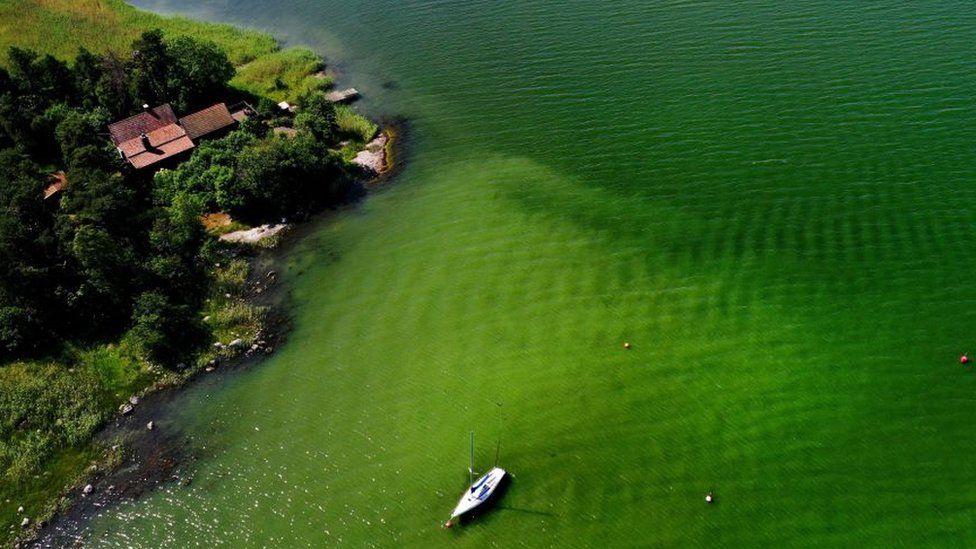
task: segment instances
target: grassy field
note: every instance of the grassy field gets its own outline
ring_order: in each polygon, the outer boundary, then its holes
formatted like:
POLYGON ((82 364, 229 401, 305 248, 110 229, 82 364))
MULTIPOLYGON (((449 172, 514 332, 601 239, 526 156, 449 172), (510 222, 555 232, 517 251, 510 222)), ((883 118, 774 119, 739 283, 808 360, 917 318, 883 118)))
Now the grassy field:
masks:
POLYGON ((138 10, 120 0, 0 0, 0 52, 0 64, 6 63, 5 53, 10 46, 29 48, 66 60, 72 60, 81 46, 96 52, 114 51, 123 54, 129 51, 131 43, 144 31, 158 27, 168 36, 189 35, 195 38, 213 41, 225 51, 239 70, 231 85, 255 95, 266 96, 278 101, 293 101, 306 92, 330 84, 329 80, 314 77, 321 67, 321 58, 306 48, 281 49, 272 35, 227 25, 202 22, 179 17, 166 17, 138 10))

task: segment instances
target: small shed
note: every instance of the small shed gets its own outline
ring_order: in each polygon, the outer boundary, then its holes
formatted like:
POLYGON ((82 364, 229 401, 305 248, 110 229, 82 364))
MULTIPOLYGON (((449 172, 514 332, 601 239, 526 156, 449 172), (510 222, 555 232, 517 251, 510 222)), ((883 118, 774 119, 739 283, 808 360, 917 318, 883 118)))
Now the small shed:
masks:
POLYGON ((43 196, 45 201, 60 194, 68 185, 68 181, 64 171, 58 171, 50 175, 50 184, 46 187, 45 187, 43 196))

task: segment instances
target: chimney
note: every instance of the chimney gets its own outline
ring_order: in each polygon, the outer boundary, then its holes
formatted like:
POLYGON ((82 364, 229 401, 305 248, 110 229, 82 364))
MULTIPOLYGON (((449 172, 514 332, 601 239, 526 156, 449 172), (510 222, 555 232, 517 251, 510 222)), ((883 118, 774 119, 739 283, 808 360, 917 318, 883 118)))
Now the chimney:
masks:
POLYGON ((141 142, 145 150, 151 150, 152 148, 150 141, 146 133, 141 133, 140 138, 141 142))

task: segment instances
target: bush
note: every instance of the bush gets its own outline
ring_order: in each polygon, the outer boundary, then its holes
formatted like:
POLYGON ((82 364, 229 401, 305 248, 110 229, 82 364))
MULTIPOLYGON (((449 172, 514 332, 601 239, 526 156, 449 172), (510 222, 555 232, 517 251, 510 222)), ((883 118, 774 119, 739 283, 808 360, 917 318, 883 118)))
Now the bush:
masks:
POLYGON ((314 93, 303 97, 301 104, 301 111, 294 119, 294 128, 307 133, 321 143, 332 143, 337 129, 337 114, 335 105, 320 93, 314 93))
POLYGON ((276 138, 269 139, 247 148, 240 156, 238 162, 238 175, 227 195, 238 198, 235 203, 221 204, 243 219, 256 222, 278 219, 282 217, 308 215, 327 201, 336 199, 349 183, 340 158, 321 144, 309 138, 300 137, 294 139, 276 138))
POLYGON ((127 341, 140 349, 149 360, 165 366, 170 367, 191 356, 201 346, 203 333, 201 326, 195 321, 193 313, 187 306, 175 304, 162 293, 153 291, 141 294, 136 300, 133 308, 132 327, 127 336, 127 341))

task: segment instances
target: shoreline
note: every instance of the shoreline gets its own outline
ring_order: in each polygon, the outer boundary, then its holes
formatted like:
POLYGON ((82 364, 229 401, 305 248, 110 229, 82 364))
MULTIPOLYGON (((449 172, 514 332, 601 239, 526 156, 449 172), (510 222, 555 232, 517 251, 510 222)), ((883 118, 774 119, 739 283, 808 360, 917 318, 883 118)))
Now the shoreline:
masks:
MULTIPOLYGON (((357 181, 344 202, 339 207, 321 212, 291 227, 272 248, 242 245, 237 248, 253 254, 247 258, 251 269, 248 279, 248 293, 243 299, 248 305, 266 307, 262 324, 262 335, 272 352, 242 353, 222 361, 214 368, 199 368, 178 382, 150 386, 143 391, 138 404, 128 414, 118 413, 94 435, 91 443, 103 454, 96 469, 89 471, 59 495, 54 514, 32 526, 13 541, 14 548, 70 546, 81 542, 82 533, 97 514, 121 504, 138 501, 144 494, 175 482, 187 485, 193 482, 192 464, 197 460, 185 432, 156 424, 152 430, 147 428, 148 422, 158 423, 173 414, 172 406, 188 389, 206 383, 220 385, 232 376, 240 375, 264 364, 287 342, 292 326, 290 288, 276 276, 269 280, 265 273, 275 271, 281 260, 293 252, 295 247, 319 225, 356 208, 373 192, 380 190, 403 167, 402 161, 373 177, 357 181), (84 489, 90 485, 91 489, 87 494, 84 489)), ((386 127, 397 127, 397 138, 388 145, 402 159, 406 119, 399 119, 386 127)))
MULTIPOLYGON (((401 117, 381 119, 375 139, 385 138, 380 154, 380 169, 362 169, 351 185, 347 196, 336 206, 327 208, 289 226, 285 233, 274 238, 272 246, 239 244, 230 248, 228 254, 231 258, 246 259, 249 269, 245 290, 239 300, 248 306, 262 308, 259 334, 261 347, 243 350, 229 357, 223 356, 206 366, 201 361, 184 373, 156 381, 136 392, 137 402, 120 406, 118 411, 102 425, 85 445, 98 457, 58 493, 52 493, 48 511, 31 517, 31 523, 10 540, 14 547, 41 546, 68 546, 76 544, 92 519, 107 508, 136 501, 145 494, 174 482, 192 483, 193 465, 197 457, 186 432, 157 424, 173 414, 172 404, 182 396, 185 390, 206 383, 218 384, 260 365, 286 342, 292 326, 290 292, 287 285, 271 275, 281 260, 292 252, 297 244, 322 222, 355 208, 373 192, 379 190, 400 173, 406 153, 409 120, 401 117)), ((199 20, 200 25, 229 25, 199 20)), ((199 358, 208 353, 202 349, 199 358)))
POLYGON ((134 502, 148 492, 173 482, 188 484, 192 482, 192 465, 196 459, 186 433, 170 427, 154 425, 153 429, 147 429, 148 422, 158 424, 173 413, 171 406, 187 389, 205 383, 221 384, 230 376, 237 375, 260 365, 286 341, 291 327, 289 293, 286 286, 275 281, 262 283, 261 273, 275 265, 318 220, 311 219, 292 231, 274 248, 259 249, 247 260, 252 270, 248 282, 249 291, 243 300, 251 305, 268 307, 262 320, 262 334, 273 350, 269 353, 241 354, 223 361, 215 368, 200 368, 178 382, 148 387, 130 414, 118 414, 98 431, 92 441, 104 454, 99 466, 60 495, 54 516, 38 525, 31 535, 15 540, 14 547, 37 546, 68 546, 80 542, 81 534, 92 518, 104 509, 128 502, 134 502))

